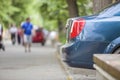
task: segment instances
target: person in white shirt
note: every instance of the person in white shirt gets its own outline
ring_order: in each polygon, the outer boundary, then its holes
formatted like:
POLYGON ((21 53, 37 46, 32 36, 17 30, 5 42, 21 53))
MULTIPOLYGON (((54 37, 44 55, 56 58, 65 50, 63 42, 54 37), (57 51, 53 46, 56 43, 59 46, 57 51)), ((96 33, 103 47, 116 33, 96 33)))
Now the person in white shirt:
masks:
POLYGON ((15 25, 11 24, 11 26, 9 30, 9 31, 11 35, 11 41, 13 45, 15 44, 16 40, 17 29, 15 25))
POLYGON ((42 30, 44 34, 45 39, 47 39, 49 33, 48 30, 47 31, 44 27, 43 30, 42 30))
POLYGON ((51 41, 53 48, 55 45, 57 41, 58 43, 58 33, 55 31, 51 31, 49 35, 49 37, 51 41))

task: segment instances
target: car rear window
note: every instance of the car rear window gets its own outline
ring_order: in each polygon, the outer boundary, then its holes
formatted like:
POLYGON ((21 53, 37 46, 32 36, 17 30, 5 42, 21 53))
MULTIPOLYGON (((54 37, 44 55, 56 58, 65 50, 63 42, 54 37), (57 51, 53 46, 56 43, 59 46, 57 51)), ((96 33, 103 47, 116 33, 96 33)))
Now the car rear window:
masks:
POLYGON ((103 11, 99 13, 98 17, 107 17, 116 16, 120 16, 120 2, 119 2, 115 4, 114 4, 109 7, 104 9, 103 11))

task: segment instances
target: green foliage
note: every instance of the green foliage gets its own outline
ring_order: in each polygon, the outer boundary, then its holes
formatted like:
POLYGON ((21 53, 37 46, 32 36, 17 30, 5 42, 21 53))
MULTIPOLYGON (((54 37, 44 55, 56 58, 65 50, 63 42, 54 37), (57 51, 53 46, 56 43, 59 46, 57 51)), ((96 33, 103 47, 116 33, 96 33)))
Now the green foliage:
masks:
MULTIPOLYGON (((67 6, 66 0, 0 0, 0 23, 1 23, 7 27, 10 23, 14 23, 18 26, 19 26, 21 22, 25 20, 26 17, 30 16, 32 18, 32 22, 37 25, 42 26, 49 30, 58 30, 60 34, 60 40, 63 42, 65 42, 65 35, 64 31, 65 32, 64 28, 66 23, 66 21, 69 17, 68 8, 68 4, 67 6)), ((92 1, 90 0, 76 0, 78 5, 79 13, 80 16, 87 15, 91 14, 92 13, 91 6, 92 1)))
MULTIPOLYGON (((61 34, 59 34, 60 38, 60 41, 65 42, 65 34, 63 34, 65 25, 66 23, 66 21, 69 17, 68 8, 67 10, 68 6, 66 2, 66 0, 45 0, 41 1, 38 2, 40 2, 39 7, 40 14, 42 15, 44 23, 43 21, 44 28, 45 27, 50 30, 53 30, 60 29, 58 28, 62 26, 62 31, 58 32, 61 34), (60 26, 59 22, 61 22, 61 26, 60 26)), ((91 0, 76 0, 78 5, 79 13, 80 16, 89 15, 92 13, 92 9, 91 2, 92 4, 91 0)))
POLYGON ((59 25, 57 24, 60 19, 65 25, 66 18, 68 18, 67 4, 66 4, 65 0, 45 0, 43 1, 42 1, 39 7, 39 10, 44 20, 44 21, 43 25, 49 29, 51 30, 52 29, 53 30, 57 28, 58 28, 59 25), (51 26, 53 28, 48 28, 51 26), (50 24, 53 23, 55 24, 50 24))
POLYGON ((92 14, 92 0, 77 0, 78 7, 79 11, 79 15, 81 16, 90 15, 92 14))
POLYGON ((66 40, 66 35, 65 34, 67 33, 63 32, 59 34, 59 41, 64 44, 65 44, 66 40))
POLYGON ((14 13, 14 12, 18 10, 18 9, 10 5, 12 4, 11 1, 13 0, 0 0, 0 22, 5 22, 3 21, 7 22, 9 19, 10 22, 14 22, 13 21, 10 17, 10 15, 14 13))
POLYGON ((9 24, 12 23, 17 23, 15 24, 20 25, 20 23, 24 20, 25 20, 26 17, 30 16, 33 11, 34 13, 34 9, 31 9, 34 7, 30 6, 33 4, 33 0, 0 0, 0 23, 3 23, 7 28, 9 24))

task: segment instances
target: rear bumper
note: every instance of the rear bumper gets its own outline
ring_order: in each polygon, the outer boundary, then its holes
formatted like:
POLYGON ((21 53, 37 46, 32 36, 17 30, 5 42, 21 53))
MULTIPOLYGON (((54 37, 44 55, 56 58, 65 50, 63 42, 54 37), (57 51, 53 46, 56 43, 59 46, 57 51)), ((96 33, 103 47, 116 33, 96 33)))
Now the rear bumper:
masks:
POLYGON ((92 61, 93 57, 93 53, 94 54, 100 53, 98 54, 102 53, 102 55, 105 49, 108 44, 109 43, 102 42, 88 41, 78 41, 80 42, 70 43, 68 45, 68 43, 62 46, 60 51, 62 59, 63 60, 70 66, 73 67, 77 67, 84 68, 93 69, 93 59, 92 61))

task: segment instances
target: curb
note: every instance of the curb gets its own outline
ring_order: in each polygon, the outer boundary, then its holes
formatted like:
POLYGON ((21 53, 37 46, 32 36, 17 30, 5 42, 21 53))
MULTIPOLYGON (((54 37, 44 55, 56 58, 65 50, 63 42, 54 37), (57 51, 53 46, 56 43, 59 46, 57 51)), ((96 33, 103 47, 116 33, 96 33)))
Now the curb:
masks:
POLYGON ((60 43, 56 45, 58 46, 57 47, 56 56, 60 64, 62 69, 64 70, 66 76, 66 80, 73 80, 72 74, 70 73, 69 68, 67 65, 68 64, 66 64, 61 60, 60 53, 60 47, 63 45, 60 43))
POLYGON ((73 78, 70 72, 67 67, 68 66, 64 64, 66 63, 62 62, 62 61, 59 54, 58 53, 59 52, 55 52, 57 53, 56 55, 59 62, 61 66, 64 71, 66 76, 66 80, 73 80, 73 78))

